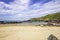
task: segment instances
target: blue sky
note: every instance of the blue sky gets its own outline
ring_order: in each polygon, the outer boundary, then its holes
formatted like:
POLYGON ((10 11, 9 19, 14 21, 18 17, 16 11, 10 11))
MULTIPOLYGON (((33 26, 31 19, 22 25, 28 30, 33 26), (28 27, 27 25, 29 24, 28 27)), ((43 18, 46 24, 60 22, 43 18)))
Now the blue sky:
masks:
POLYGON ((0 21, 20 21, 27 20, 31 18, 35 18, 44 16, 48 14, 59 12, 60 12, 60 0, 0 0, 0 21))
POLYGON ((0 1, 5 3, 8 4, 11 2, 15 1, 13 0, 0 0, 0 1))
POLYGON ((30 5, 37 3, 45 4, 46 3, 51 1, 53 0, 31 0, 30 3, 31 1, 30 5))

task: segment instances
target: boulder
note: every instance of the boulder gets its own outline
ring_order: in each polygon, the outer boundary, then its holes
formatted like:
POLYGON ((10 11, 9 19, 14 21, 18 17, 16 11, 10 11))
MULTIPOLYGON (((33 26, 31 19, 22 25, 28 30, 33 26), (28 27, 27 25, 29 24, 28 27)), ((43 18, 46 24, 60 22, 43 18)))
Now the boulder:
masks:
POLYGON ((59 40, 57 37, 51 34, 48 38, 48 40, 59 40))

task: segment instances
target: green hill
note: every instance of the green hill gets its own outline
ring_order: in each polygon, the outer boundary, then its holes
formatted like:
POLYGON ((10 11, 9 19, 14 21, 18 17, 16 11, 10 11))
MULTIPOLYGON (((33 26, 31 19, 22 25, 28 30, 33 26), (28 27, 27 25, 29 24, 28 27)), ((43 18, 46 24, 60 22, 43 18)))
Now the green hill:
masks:
POLYGON ((45 20, 43 21, 48 20, 60 20, 60 12, 57 13, 49 14, 45 16, 38 18, 33 18, 30 20, 35 21, 45 20))

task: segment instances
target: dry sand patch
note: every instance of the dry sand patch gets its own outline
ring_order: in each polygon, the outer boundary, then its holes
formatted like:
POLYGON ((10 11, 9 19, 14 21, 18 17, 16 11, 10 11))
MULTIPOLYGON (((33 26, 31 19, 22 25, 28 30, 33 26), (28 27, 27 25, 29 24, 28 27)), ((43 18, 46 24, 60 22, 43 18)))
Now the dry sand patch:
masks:
POLYGON ((0 30, 0 40, 47 40, 47 38, 48 38, 50 34, 52 34, 58 38, 60 40, 60 27, 44 27, 36 26, 38 27, 34 26, 16 26, 12 27, 14 26, 10 26, 8 27, 1 27, 0 30))

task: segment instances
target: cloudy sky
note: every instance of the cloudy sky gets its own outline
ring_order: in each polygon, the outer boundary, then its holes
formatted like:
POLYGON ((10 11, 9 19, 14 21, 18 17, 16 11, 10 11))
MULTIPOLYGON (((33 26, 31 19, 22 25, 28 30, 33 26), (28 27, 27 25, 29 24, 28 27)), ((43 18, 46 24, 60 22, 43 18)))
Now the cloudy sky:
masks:
POLYGON ((0 0, 0 21, 20 21, 27 20, 31 18, 33 18, 36 17, 34 18, 38 17, 45 16, 45 15, 57 12, 60 12, 60 0, 0 0))

